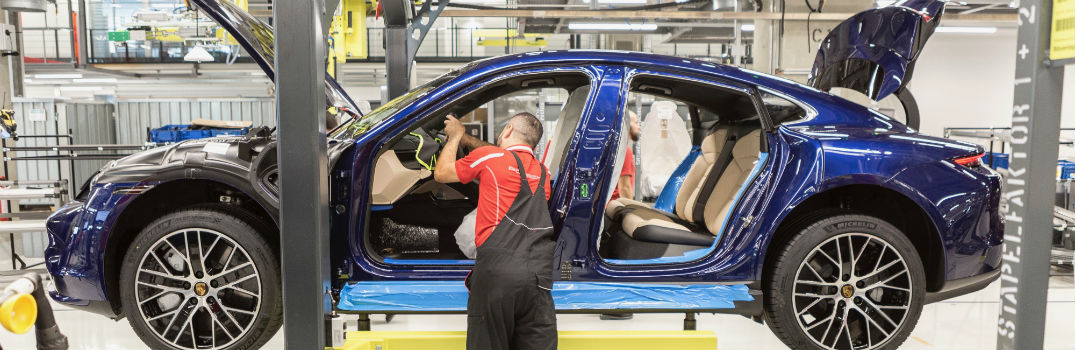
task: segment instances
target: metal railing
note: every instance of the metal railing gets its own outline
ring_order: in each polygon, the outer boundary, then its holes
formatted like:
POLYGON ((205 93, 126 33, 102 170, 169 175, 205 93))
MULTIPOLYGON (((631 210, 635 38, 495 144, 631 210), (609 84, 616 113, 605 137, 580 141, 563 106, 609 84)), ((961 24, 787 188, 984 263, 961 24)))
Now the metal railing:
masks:
MULTIPOLYGON (((544 35, 545 46, 512 45, 508 46, 484 46, 479 43, 479 31, 503 31, 504 28, 478 28, 454 27, 450 28, 433 28, 426 37, 416 56, 417 60, 469 61, 477 59, 502 55, 547 50, 561 50, 576 47, 594 47, 595 43, 584 40, 576 45, 572 45, 573 35, 565 33, 544 35)), ((114 42, 108 40, 108 29, 89 29, 88 53, 87 62, 92 64, 109 63, 184 63, 183 58, 196 44, 192 42, 171 42, 154 40, 114 42)), ((74 61, 76 48, 73 44, 75 39, 70 28, 23 28, 25 56, 33 63, 70 63, 74 61)), ((720 43, 657 43, 642 48, 646 51, 673 56, 695 58, 724 63, 733 63, 726 53, 728 45, 720 43)), ((385 56, 384 37, 385 28, 367 28, 367 58, 348 60, 352 62, 382 62, 385 56)), ((203 47, 214 57, 216 62, 225 62, 232 47, 208 45, 203 47)), ((249 56, 244 53, 235 61, 240 62, 252 62, 249 56)), ((510 41, 506 38, 484 37, 488 40, 510 41)), ((746 63, 751 63, 748 56, 746 63)))
POLYGON ((71 63, 74 62, 72 29, 68 28, 22 28, 23 51, 21 56, 29 63, 71 63))

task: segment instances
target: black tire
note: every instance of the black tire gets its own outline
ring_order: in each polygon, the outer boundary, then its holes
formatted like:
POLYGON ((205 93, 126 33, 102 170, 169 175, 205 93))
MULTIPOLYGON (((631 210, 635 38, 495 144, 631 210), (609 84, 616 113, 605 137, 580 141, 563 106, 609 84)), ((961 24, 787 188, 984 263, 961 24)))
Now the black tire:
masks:
POLYGON ((800 221, 788 228, 793 235, 787 243, 770 252, 776 255, 767 267, 763 281, 765 320, 778 338, 792 349, 895 349, 906 340, 919 318, 925 297, 925 274, 920 257, 907 237, 892 225, 873 216, 828 212, 807 220, 800 221))
POLYGON ((122 262, 119 281, 122 305, 129 322, 141 340, 151 349, 193 349, 207 344, 225 349, 258 349, 275 334, 282 324, 282 303, 280 289, 280 269, 274 249, 266 242, 261 233, 274 233, 275 229, 242 210, 221 205, 210 205, 181 210, 162 216, 147 226, 137 235, 122 262), (176 326, 181 323, 189 326, 176 326))

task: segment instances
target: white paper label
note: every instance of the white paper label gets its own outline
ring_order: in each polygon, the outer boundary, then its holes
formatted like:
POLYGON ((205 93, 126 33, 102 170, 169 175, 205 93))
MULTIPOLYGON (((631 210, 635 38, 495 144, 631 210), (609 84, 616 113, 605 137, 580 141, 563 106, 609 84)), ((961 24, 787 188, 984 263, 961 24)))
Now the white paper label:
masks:
POLYGON ((33 109, 29 111, 28 116, 28 120, 33 121, 46 121, 46 116, 47 118, 46 111, 43 109, 33 109))
POLYGON ((211 142, 205 144, 203 148, 203 152, 223 155, 227 153, 230 145, 226 143, 219 143, 211 142))

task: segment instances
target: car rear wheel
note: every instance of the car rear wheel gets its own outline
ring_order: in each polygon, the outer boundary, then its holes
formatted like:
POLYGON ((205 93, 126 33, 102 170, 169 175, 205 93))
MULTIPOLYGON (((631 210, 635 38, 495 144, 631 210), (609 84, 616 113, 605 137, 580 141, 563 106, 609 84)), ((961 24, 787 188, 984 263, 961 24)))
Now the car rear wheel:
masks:
POLYGON ((765 281, 765 318, 778 337, 792 349, 894 349, 908 337, 919 317, 925 296, 925 276, 921 261, 911 242, 897 229, 885 221, 867 215, 831 215, 803 223, 795 236, 777 252, 765 281))
POLYGON ((120 278, 121 300, 128 320, 140 338, 152 349, 243 349, 259 347, 275 334, 282 322, 279 269, 275 253, 256 229, 267 226, 241 210, 220 206, 184 210, 165 215, 147 226, 135 239, 122 264, 120 278))

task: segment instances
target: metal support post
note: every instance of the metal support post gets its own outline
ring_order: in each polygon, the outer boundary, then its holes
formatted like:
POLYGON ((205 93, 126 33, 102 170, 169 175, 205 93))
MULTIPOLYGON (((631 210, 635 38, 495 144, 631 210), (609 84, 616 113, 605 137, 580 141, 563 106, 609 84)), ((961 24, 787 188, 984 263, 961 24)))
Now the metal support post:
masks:
POLYGON ((365 313, 359 315, 358 325, 358 330, 361 331, 370 331, 371 329, 371 324, 370 315, 365 313))
POLYGON ((434 5, 428 1, 422 2, 418 11, 413 11, 413 3, 401 0, 381 2, 385 21, 385 45, 388 99, 393 99, 404 94, 410 89, 411 71, 417 50, 440 13, 448 4, 448 0, 439 1, 434 5))
POLYGON ((691 331, 696 330, 696 322, 695 313, 691 312, 687 312, 685 316, 683 323, 683 330, 687 331, 691 331))
POLYGON ((273 8, 276 27, 275 44, 276 51, 288 53, 275 56, 279 165, 281 189, 280 204, 282 293, 283 297, 285 347, 289 349, 324 349, 330 336, 329 315, 332 307, 330 298, 325 296, 330 290, 328 232, 328 177, 326 131, 323 116, 326 110, 325 85, 325 39, 321 21, 324 9, 321 0, 276 1, 273 8))
POLYGON ((1055 174, 1060 126, 1060 110, 1063 69, 1048 66, 1046 50, 1048 46, 1052 0, 1024 0, 1019 3, 1019 25, 1017 42, 1014 102, 1012 113, 1010 175, 1006 180, 1004 196, 1008 199, 1008 204, 1001 270, 1001 305, 998 322, 997 349, 1039 349, 1043 348, 1055 188, 1055 174))

